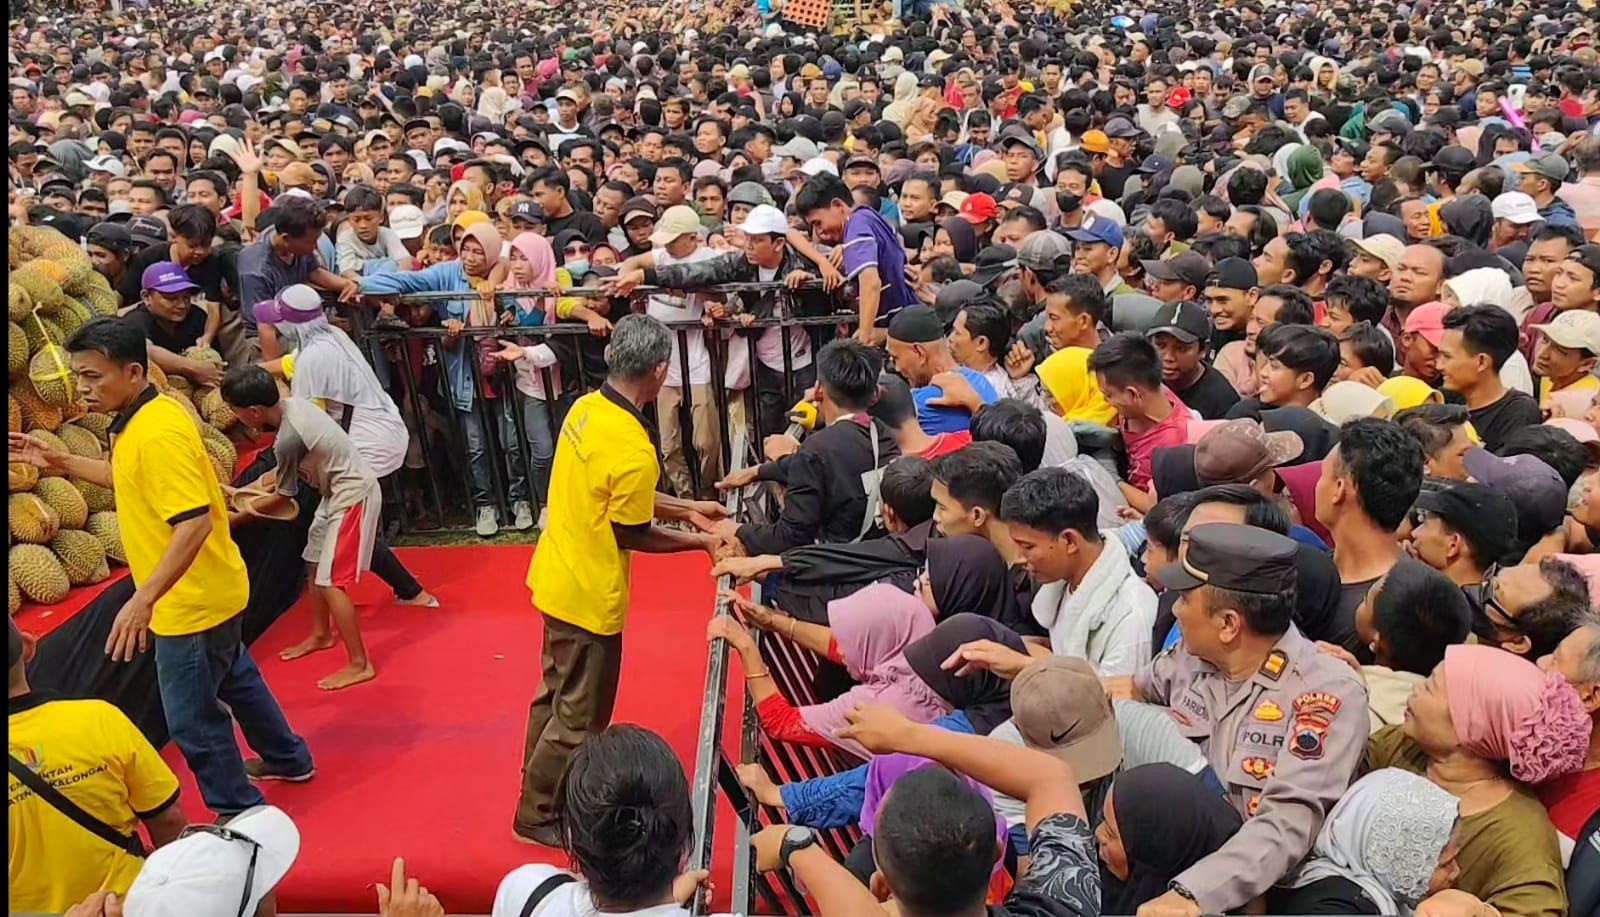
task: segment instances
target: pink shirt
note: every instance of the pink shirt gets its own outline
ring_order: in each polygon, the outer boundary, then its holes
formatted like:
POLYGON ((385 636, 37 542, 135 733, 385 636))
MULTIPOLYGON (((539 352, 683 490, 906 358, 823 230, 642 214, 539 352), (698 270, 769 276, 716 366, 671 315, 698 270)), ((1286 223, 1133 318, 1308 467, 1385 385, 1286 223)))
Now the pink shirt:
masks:
POLYGON ((1151 428, 1141 431, 1132 431, 1124 421, 1119 420, 1119 425, 1130 459, 1129 484, 1140 490, 1148 490, 1151 482, 1151 456, 1154 449, 1185 444, 1191 412, 1171 390, 1163 385, 1162 392, 1170 402, 1172 409, 1164 419, 1151 428))
POLYGON ((1579 224, 1589 238, 1593 239, 1600 230, 1600 175, 1586 175, 1576 182, 1565 184, 1557 193, 1557 197, 1567 202, 1574 210, 1579 224))

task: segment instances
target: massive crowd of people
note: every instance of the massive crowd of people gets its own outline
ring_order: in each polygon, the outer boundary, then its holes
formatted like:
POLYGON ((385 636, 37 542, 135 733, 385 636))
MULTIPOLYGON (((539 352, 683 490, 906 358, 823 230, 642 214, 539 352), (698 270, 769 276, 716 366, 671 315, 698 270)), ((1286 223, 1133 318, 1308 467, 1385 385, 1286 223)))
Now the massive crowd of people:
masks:
MULTIPOLYGON (((692 811, 683 767, 658 735, 611 725, 629 591, 628 552, 701 550, 742 586, 706 633, 732 649, 769 740, 829 750, 854 769, 781 785, 757 762, 739 770, 748 792, 783 820, 754 837, 757 869, 792 871, 823 915, 1013 915, 1347 913, 1535 917, 1600 914, 1600 62, 1593 0, 1152 3, 895 0, 819 29, 798 0, 549 3, 198 4, 155 2, 13 11, 8 47, 10 223, 51 227, 83 245, 123 307, 64 340, 87 409, 116 415, 110 462, 71 456, 13 431, 9 459, 115 488, 136 594, 118 616, 105 652, 123 661, 153 645, 169 727, 219 824, 186 825, 170 769, 114 706, 29 690, 30 637, 10 625, 10 910, 88 915, 265 913, 299 846, 291 816, 264 804, 256 781, 313 779, 314 761, 242 646, 238 619, 249 585, 228 527, 249 522, 217 489, 197 433, 152 375, 218 389, 244 434, 277 431, 264 504, 318 493, 305 555, 316 614, 296 657, 341 645, 348 664, 319 683, 336 691, 379 677, 343 588, 370 569, 408 603, 435 603, 379 536, 380 480, 411 502, 427 465, 457 455, 476 532, 541 529, 527 581, 545 622, 542 682, 530 712, 516 835, 569 852, 572 871, 525 865, 500 883, 493 914, 680 913, 708 878, 685 870, 692 811), (756 636, 816 654, 816 682, 792 698, 775 682, 756 636), (770 519, 728 519, 718 495, 762 489, 781 501, 770 519), (815 832, 849 825, 863 838, 840 863, 815 832), (724 446, 740 441, 760 455, 723 468, 724 446), (790 426, 796 392, 816 421, 790 426)), ((377 895, 384 915, 442 914, 444 906, 399 864, 377 895)))

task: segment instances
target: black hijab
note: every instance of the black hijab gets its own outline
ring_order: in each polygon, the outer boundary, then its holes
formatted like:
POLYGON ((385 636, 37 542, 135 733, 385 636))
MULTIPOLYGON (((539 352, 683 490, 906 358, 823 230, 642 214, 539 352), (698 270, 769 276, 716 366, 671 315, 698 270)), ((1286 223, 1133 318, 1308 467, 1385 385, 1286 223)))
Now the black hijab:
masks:
POLYGON ((1151 458, 1151 479, 1157 494, 1162 499, 1199 490, 1203 486, 1198 478, 1194 462, 1195 447, 1192 443, 1168 447, 1160 447, 1153 450, 1151 458))
POLYGON ((963 264, 973 264, 979 246, 976 234, 971 224, 964 218, 957 216, 948 218, 940 226, 945 230, 951 241, 956 261, 963 264))
POLYGON ((962 613, 973 613, 1008 624, 1019 612, 1014 591, 1005 562, 990 542, 981 536, 968 534, 930 540, 927 545, 927 569, 938 618, 943 619, 962 613))
POLYGON ((1023 654, 1028 652, 1020 637, 993 619, 975 614, 961 613, 942 620, 930 633, 908 645, 903 655, 915 674, 955 710, 963 712, 978 734, 987 735, 997 726, 1010 718, 1010 683, 985 669, 962 675, 943 669, 943 663, 963 644, 979 640, 991 640, 1023 654))
POLYGON ((1103 890, 1102 913, 1108 915, 1133 915, 1143 903, 1164 895, 1170 882, 1178 875, 1218 849, 1240 829, 1243 820, 1236 810, 1198 776, 1167 762, 1138 766, 1118 775, 1110 797, 1119 835, 1124 845, 1129 872, 1127 881, 1119 880, 1102 867, 1103 890))
POLYGON ((1291 431, 1299 435, 1304 447, 1300 456, 1284 463, 1288 465, 1303 464, 1323 459, 1339 441, 1339 428, 1305 407, 1291 406, 1261 411, 1260 419, 1263 427, 1267 432, 1291 431))

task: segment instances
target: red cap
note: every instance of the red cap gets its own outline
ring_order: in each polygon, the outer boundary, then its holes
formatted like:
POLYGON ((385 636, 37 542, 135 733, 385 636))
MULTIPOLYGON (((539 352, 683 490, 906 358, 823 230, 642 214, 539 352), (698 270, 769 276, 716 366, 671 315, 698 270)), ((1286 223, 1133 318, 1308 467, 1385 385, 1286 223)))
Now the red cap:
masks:
POLYGON ((1181 110, 1189 104, 1192 100, 1192 96, 1190 90, 1181 86, 1172 89, 1165 98, 1165 105, 1169 108, 1181 110))
POLYGON ((968 195, 958 209, 959 214, 969 222, 974 224, 994 219, 998 211, 997 205, 993 197, 985 193, 979 192, 968 195))

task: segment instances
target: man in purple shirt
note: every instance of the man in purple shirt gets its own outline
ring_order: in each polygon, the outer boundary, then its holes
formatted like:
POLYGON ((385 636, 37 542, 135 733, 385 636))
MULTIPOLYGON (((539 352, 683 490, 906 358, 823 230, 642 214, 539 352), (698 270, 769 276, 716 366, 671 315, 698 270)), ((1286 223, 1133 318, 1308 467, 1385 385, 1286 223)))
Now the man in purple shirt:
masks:
POLYGON ((796 196, 795 208, 809 223, 815 238, 821 243, 840 246, 843 256, 841 271, 846 279, 857 282, 860 321, 855 338, 868 345, 881 346, 885 339, 887 322, 896 312, 916 301, 905 277, 905 256, 898 236, 879 213, 868 207, 852 206, 852 194, 839 178, 823 173, 808 179, 796 196))

